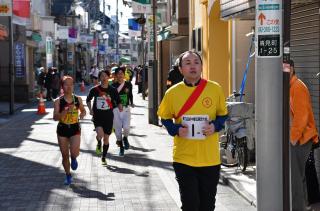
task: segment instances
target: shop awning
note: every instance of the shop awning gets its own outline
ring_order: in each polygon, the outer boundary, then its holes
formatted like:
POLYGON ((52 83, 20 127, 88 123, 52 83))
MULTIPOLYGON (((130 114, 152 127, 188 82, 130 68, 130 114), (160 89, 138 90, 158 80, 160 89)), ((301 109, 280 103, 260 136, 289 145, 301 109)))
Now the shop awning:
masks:
POLYGON ((157 41, 160 41, 170 39, 176 36, 170 32, 172 31, 166 30, 162 30, 164 31, 160 31, 157 36, 157 41))
POLYGON ((122 57, 121 57, 119 61, 122 63, 130 63, 131 62, 131 58, 130 57, 126 57, 124 56, 122 57))

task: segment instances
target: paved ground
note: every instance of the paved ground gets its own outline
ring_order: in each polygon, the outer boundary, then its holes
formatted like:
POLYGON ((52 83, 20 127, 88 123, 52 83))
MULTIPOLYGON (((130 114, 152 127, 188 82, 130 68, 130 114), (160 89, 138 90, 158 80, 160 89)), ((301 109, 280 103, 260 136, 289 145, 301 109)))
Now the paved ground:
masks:
MULTIPOLYGON (((94 154, 95 142, 95 137, 92 124, 88 115, 82 122, 82 131, 81 153, 79 159, 79 168, 74 174, 74 184, 69 187, 63 186, 64 173, 61 163, 61 157, 57 143, 55 131, 56 123, 52 119, 52 103, 47 103, 47 115, 41 116, 36 115, 36 107, 25 109, 4 122, 0 124, 0 210, 115 210, 179 210, 180 204, 178 189, 171 163, 172 141, 164 129, 148 124, 147 107, 147 101, 143 101, 140 96, 134 95, 136 107, 132 111, 132 127, 130 141, 132 145, 131 149, 127 151, 125 157, 118 157, 118 149, 115 145, 115 138, 113 134, 110 141, 111 145, 108 160, 109 167, 101 166, 100 159, 94 154)), ((252 206, 235 192, 221 182, 218 188, 216 210, 221 211, 231 210, 238 211, 245 211, 256 210, 252 206)))

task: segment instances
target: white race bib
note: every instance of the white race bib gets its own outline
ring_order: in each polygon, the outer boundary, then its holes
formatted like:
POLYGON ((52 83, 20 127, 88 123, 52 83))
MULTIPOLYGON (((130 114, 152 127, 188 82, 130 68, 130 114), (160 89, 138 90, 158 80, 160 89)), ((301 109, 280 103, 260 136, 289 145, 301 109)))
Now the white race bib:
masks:
POLYGON ((110 108, 104 97, 97 97, 97 109, 102 110, 109 110, 110 108))
POLYGON ((187 125, 188 127, 188 134, 186 138, 189 139, 198 139, 203 140, 207 137, 202 133, 203 128, 209 120, 209 116, 207 115, 183 115, 182 118, 182 124, 187 125))

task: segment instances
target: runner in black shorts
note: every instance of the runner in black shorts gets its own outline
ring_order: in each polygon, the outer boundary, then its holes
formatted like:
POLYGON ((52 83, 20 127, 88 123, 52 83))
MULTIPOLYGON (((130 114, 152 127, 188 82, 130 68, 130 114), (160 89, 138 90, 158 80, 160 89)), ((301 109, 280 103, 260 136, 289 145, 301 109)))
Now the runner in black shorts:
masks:
POLYGON ((110 86, 108 81, 110 76, 110 72, 106 70, 99 72, 99 77, 101 84, 92 88, 89 93, 86 100, 90 113, 93 117, 93 121, 95 126, 95 130, 97 134, 96 138, 98 143, 97 142, 96 153, 101 156, 101 143, 102 137, 104 142, 103 146, 102 159, 102 164, 106 166, 106 157, 109 146, 109 136, 112 132, 113 124, 113 108, 118 107, 122 111, 123 109, 121 103, 120 98, 117 91, 114 87, 110 86), (91 105, 91 101, 94 97, 93 105, 91 105))
POLYGON ((63 161, 62 161, 66 176, 64 183, 66 185, 70 185, 72 181, 72 177, 70 171, 70 166, 72 170, 77 170, 78 164, 76 158, 78 157, 80 149, 80 131, 79 118, 79 109, 80 111, 80 119, 82 119, 86 114, 81 98, 73 94, 74 85, 73 84, 73 79, 68 76, 63 78, 63 87, 64 95, 58 98, 54 103, 54 112, 53 116, 54 120, 59 121, 57 128, 57 133, 60 150, 62 155, 63 161), (70 165, 69 154, 71 154, 71 165, 70 165))

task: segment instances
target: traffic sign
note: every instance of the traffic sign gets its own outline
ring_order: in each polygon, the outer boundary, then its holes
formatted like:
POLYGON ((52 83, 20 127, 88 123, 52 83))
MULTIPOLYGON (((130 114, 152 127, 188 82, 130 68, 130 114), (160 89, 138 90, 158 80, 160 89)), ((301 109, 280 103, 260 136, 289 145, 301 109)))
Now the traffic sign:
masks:
POLYGON ((257 39, 256 46, 256 51, 258 52, 257 57, 278 57, 282 56, 282 0, 258 0, 258 4, 256 6, 256 35, 257 39))
POLYGON ((0 16, 12 16, 12 4, 11 0, 0 0, 0 16))

